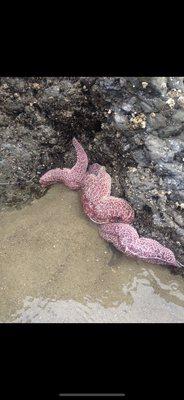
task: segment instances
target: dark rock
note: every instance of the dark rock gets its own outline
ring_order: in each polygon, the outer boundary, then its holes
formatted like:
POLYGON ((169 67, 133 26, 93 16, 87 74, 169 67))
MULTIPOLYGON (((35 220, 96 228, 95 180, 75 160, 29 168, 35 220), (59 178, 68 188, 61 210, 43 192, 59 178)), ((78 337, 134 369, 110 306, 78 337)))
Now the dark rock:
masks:
POLYGON ((173 89, 177 90, 179 89, 183 91, 184 89, 184 77, 168 77, 167 81, 168 87, 169 89, 173 89))
POLYGON ((121 110, 118 110, 114 112, 114 120, 117 126, 117 127, 127 129, 129 125, 129 121, 127 116, 123 114, 121 110))
POLYGON ((165 77, 153 77, 155 78, 151 78, 151 84, 152 86, 159 95, 160 93, 163 97, 167 92, 167 78, 165 77))
POLYGON ((165 117, 161 114, 157 114, 153 113, 149 115, 147 122, 149 126, 148 131, 153 129, 154 130, 159 130, 157 129, 162 128, 166 127, 167 121, 166 117, 165 117), (153 114, 155 115, 152 115, 153 114))
POLYGON ((149 165, 149 161, 144 150, 143 149, 139 149, 134 151, 133 150, 132 155, 133 157, 136 162, 141 166, 147 166, 149 165))
POLYGON ((147 103, 143 101, 141 101, 140 104, 144 113, 149 113, 153 112, 154 108, 154 107, 147 102, 147 103))
POLYGON ((159 137, 162 138, 166 138, 172 136, 176 136, 180 134, 183 130, 183 128, 182 124, 173 124, 175 125, 170 125, 166 127, 163 128, 165 129, 159 129, 159 137))
POLYGON ((154 112, 160 111, 164 111, 163 110, 165 107, 165 102, 161 99, 163 98, 157 97, 153 97, 151 100, 151 104, 152 104, 154 108, 154 112))
POLYGON ((184 110, 177 110, 173 115, 173 120, 177 121, 178 122, 182 122, 183 124, 184 120, 184 110))
MULTIPOLYGON (((177 190, 179 193, 179 191, 184 190, 184 188, 183 173, 181 177, 180 174, 177 179, 174 177, 165 177, 163 181, 163 184, 167 191, 168 190, 177 190)), ((181 196, 180 197, 181 199, 181 196)))
POLYGON ((158 137, 156 137, 152 135, 148 135, 145 139, 145 144, 148 151, 149 152, 150 160, 154 162, 158 162, 162 159, 165 163, 169 163, 173 161, 175 155, 179 152, 183 150, 184 143, 182 140, 178 139, 166 139, 164 140, 158 137))

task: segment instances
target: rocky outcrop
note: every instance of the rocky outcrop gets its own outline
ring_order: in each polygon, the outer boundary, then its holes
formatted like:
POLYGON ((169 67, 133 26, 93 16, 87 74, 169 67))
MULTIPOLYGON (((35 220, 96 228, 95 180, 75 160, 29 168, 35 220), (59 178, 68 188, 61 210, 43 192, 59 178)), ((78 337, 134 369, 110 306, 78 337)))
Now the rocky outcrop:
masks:
POLYGON ((51 168, 57 167, 72 166, 75 156, 71 148, 71 140, 74 135, 78 138, 90 157, 90 161, 105 165, 113 180, 112 195, 123 197, 131 203, 136 213, 135 227, 140 234, 157 240, 175 252, 179 261, 184 264, 184 92, 183 77, 169 77, 125 77, 94 77, 70 78, 0 78, 0 144, 1 148, 0 161, 0 207, 19 206, 35 197, 39 197, 44 193, 39 184, 40 175, 51 168))

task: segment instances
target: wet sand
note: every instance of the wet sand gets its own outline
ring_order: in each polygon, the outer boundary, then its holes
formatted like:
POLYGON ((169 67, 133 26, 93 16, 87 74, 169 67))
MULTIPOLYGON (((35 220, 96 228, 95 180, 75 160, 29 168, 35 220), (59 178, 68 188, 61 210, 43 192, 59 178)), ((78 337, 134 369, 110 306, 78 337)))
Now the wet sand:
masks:
POLYGON ((79 193, 70 190, 61 185, 55 185, 49 189, 43 197, 26 206, 20 210, 4 211, 0 213, 1 222, 0 235, 0 322, 144 322, 184 322, 184 279, 180 276, 171 274, 166 267, 148 264, 128 258, 114 249, 99 236, 97 225, 88 220, 82 210, 79 193))

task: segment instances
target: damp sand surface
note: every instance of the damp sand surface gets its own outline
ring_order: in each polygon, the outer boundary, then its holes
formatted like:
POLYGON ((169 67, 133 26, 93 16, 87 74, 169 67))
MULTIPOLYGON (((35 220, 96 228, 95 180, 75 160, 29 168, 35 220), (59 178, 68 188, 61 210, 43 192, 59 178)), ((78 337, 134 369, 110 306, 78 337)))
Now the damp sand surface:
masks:
POLYGON ((0 216, 0 322, 49 322, 76 323, 85 322, 94 323, 117 322, 121 323, 132 322, 184 322, 184 277, 172 274, 166 267, 148 264, 128 258, 121 253, 117 251, 99 236, 97 225, 87 219, 82 210, 79 193, 72 191, 61 185, 55 185, 46 192, 44 196, 19 210, 1 211, 0 216))

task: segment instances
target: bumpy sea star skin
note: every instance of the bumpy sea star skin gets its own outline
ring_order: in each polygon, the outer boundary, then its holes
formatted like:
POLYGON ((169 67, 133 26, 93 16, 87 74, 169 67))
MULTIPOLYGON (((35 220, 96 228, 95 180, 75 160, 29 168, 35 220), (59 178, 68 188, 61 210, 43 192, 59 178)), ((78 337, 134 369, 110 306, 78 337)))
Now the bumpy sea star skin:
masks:
POLYGON ((125 247, 140 238, 139 237, 138 232, 136 231, 134 227, 128 224, 120 223, 108 223, 110 224, 105 224, 100 226, 99 232, 101 237, 105 240, 113 243, 116 248, 121 251, 125 251, 125 247))
POLYGON ((40 183, 43 188, 54 183, 61 182, 63 183, 71 189, 76 190, 82 188, 82 202, 84 211, 89 218, 96 223, 100 223, 113 222, 118 220, 126 223, 131 223, 134 218, 134 211, 127 201, 125 200, 110 196, 111 188, 111 176, 106 172, 105 167, 98 165, 100 164, 95 163, 89 167, 87 172, 88 160, 87 155, 80 143, 74 138, 73 140, 73 144, 76 150, 77 156, 76 164, 70 169, 66 168, 62 169, 58 168, 49 171, 40 178, 40 183))
POLYGON ((82 187, 83 193, 83 197, 84 195, 87 200, 90 200, 96 204, 102 197, 109 196, 111 191, 111 179, 110 175, 106 172, 105 167, 98 164, 92 164, 94 165, 90 166, 85 178, 83 188, 82 187))
POLYGON ((184 267, 181 263, 177 262, 172 251, 154 240, 148 238, 140 237, 134 227, 130 225, 134 219, 134 211, 127 201, 110 195, 111 191, 111 177, 106 171, 104 167, 96 163, 92 164, 87 171, 88 163, 88 157, 80 143, 73 137, 73 142, 77 155, 76 163, 71 169, 67 168, 62 169, 58 168, 49 171, 40 178, 40 185, 44 187, 58 182, 63 183, 72 190, 82 189, 82 203, 84 211, 89 218, 96 223, 101 224, 99 231, 101 236, 107 241, 112 243, 117 249, 123 252, 127 255, 138 258, 151 263, 170 265, 180 267, 184 267))
POLYGON ((84 182, 82 198, 82 202, 84 211, 89 218, 94 222, 99 224, 104 223, 119 221, 126 223, 132 223, 134 219, 134 211, 126 200, 110 196, 111 188, 111 179, 110 175, 106 172, 104 167, 94 167, 95 172, 93 174, 93 165, 91 169, 92 172, 86 176, 84 182))
POLYGON ((75 137, 72 142, 75 148, 77 155, 77 159, 76 163, 71 169, 67 168, 62 168, 64 169, 57 168, 49 171, 44 174, 40 179, 40 183, 42 187, 46 187, 47 186, 58 182, 63 183, 68 187, 71 189, 76 190, 81 188, 87 170, 88 162, 88 158, 86 153, 81 145, 77 140, 75 137))
POLYGON ((157 241, 152 239, 141 237, 140 238, 135 228, 127 224, 119 223, 115 223, 113 224, 107 224, 100 226, 99 232, 102 237, 106 240, 114 244, 114 246, 127 255, 138 258, 150 263, 161 264, 165 265, 178 266, 183 266, 177 262, 174 255, 172 251, 166 247, 162 245, 157 241))

